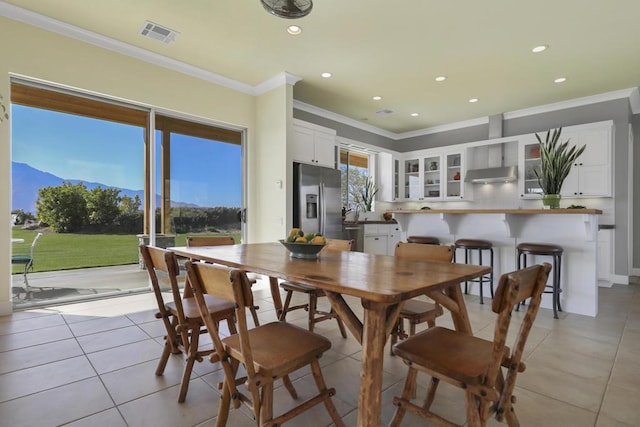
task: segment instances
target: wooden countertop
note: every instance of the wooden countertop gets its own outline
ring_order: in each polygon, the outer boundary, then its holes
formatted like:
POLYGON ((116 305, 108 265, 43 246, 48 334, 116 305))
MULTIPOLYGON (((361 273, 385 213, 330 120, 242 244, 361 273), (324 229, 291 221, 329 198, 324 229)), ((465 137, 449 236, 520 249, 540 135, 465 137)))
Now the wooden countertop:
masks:
POLYGON ((543 215, 574 214, 603 214, 602 210, 594 209, 423 209, 400 209, 387 211, 396 214, 438 214, 442 213, 447 214, 501 214, 524 215, 543 215))

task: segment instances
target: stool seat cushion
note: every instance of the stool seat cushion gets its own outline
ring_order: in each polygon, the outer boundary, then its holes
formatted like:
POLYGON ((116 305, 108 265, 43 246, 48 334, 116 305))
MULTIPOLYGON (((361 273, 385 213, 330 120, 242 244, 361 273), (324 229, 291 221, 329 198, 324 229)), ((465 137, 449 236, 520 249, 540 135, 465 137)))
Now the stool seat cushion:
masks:
POLYGON ((533 243, 519 243, 516 248, 520 252, 526 252, 532 254, 544 255, 548 255, 563 254, 563 247, 558 245, 553 244, 533 243))
POLYGON ((459 239, 455 241, 455 245, 457 248, 480 249, 488 249, 492 248, 492 242, 486 240, 474 239, 459 239))
POLYGON ((410 236, 406 239, 408 243, 429 244, 439 245, 440 243, 439 239, 435 237, 427 236, 410 236))

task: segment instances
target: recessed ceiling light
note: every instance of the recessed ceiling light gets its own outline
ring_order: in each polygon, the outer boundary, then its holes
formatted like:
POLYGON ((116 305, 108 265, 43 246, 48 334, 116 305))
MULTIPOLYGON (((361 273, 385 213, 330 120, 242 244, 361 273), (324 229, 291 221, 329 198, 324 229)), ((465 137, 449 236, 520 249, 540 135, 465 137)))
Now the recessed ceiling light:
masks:
POLYGON ((410 115, 413 117, 415 117, 419 116, 419 113, 411 113, 410 115))
POLYGON ((292 35, 298 35, 302 33, 302 28, 296 25, 291 25, 287 27, 287 32, 292 35))
POLYGON ((439 76, 435 78, 435 81, 440 82, 444 81, 448 78, 445 76, 439 76))
POLYGON ((548 45, 541 45, 534 47, 532 50, 533 53, 539 53, 545 51, 548 47, 548 45))
POLYGON ((380 96, 373 96, 372 99, 377 101, 382 100, 382 97, 380 96))
POLYGON ((467 102, 471 103, 475 103, 479 101, 479 99, 477 98, 472 98, 467 102))
POLYGON ((566 81, 568 79, 564 77, 559 77, 554 80, 554 83, 562 83, 566 81))
POLYGON ((325 78, 329 78, 332 77, 332 73, 328 72, 323 72, 322 74, 321 72, 321 77, 325 78))

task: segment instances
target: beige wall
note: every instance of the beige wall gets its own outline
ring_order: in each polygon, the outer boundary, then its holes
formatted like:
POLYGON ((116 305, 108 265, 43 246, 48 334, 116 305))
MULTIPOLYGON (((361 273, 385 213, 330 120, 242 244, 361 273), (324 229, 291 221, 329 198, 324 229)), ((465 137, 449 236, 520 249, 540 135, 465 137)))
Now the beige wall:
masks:
MULTIPOLYGON (((275 192, 275 181, 283 167, 282 153, 286 146, 286 124, 291 112, 291 87, 282 86, 258 98, 179 73, 101 48, 0 17, 0 92, 9 100, 10 75, 19 75, 132 101, 153 107, 182 113, 247 130, 246 153, 251 165, 251 182, 258 183, 249 187, 247 198, 251 224, 249 240, 268 240, 283 233, 274 229, 271 219, 285 215, 285 203, 279 203, 285 190, 275 192), (271 227, 267 234, 259 231, 266 226, 271 227), (256 131, 256 117, 260 117, 260 125, 256 131), (262 130, 269 132, 262 138, 258 137, 262 130), (269 146, 273 143, 277 144, 272 151, 269 146), (259 212, 267 212, 265 216, 258 215, 259 212), (268 175, 262 180, 263 173, 268 175)), ((0 125, 0 219, 0 250, 0 315, 10 312, 10 198, 11 190, 9 125, 6 121, 0 125)))

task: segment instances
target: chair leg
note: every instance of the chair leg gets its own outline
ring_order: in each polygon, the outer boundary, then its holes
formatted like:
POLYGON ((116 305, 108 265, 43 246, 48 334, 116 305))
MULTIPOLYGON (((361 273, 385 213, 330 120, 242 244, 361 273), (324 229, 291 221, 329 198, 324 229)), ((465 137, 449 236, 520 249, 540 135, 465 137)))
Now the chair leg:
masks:
POLYGON ((219 406, 218 413, 216 420, 216 427, 225 427, 227 424, 228 417, 230 409, 231 399, 231 394, 230 389, 228 385, 228 380, 229 379, 225 378, 223 383, 222 390, 222 395, 219 406))
POLYGON ((311 293, 309 295, 309 299, 308 322, 308 330, 313 333, 315 323, 315 319, 317 307, 317 297, 315 294, 311 293))
POLYGON ((428 411, 433 403, 435 396, 440 380, 436 377, 432 377, 423 405, 423 410, 428 411))
MULTIPOLYGON (((416 386, 416 379, 418 371, 411 367, 409 367, 407 376, 400 400, 404 401, 409 402, 416 386)), ((394 398, 393 402, 397 407, 393 417, 389 424, 389 427, 399 427, 401 422, 403 418, 406 413, 406 409, 403 405, 398 398, 394 398)))
POLYGON ((287 390, 292 398, 294 399, 298 399, 298 395, 297 392, 288 375, 285 375, 282 379, 284 385, 287 390))
MULTIPOLYGON (((320 393, 324 393, 327 389, 318 359, 314 359, 310 365, 312 372, 317 388, 320 393)), ((335 425, 338 427, 343 427, 345 426, 333 402, 331 396, 335 393, 330 393, 327 397, 323 399, 325 407, 335 425)))
POLYGON ((478 399, 474 394, 469 391, 465 391, 465 402, 467 417, 467 427, 479 427, 484 426, 480 418, 479 414, 478 399))
POLYGON ((200 332, 199 328, 195 328, 190 331, 190 341, 188 347, 187 361, 184 368, 179 396, 178 401, 181 403, 185 401, 187 392, 188 390, 191 373, 195 362, 198 358, 198 349, 200 332))
POLYGON ((273 382, 269 382, 262 387, 262 400, 260 406, 260 414, 259 418, 260 422, 258 425, 270 425, 269 421, 273 419, 273 400, 274 384, 273 382))
POLYGON ((331 313, 335 316, 336 321, 337 321, 340 332, 343 338, 347 339, 347 335, 346 330, 344 324, 342 320, 332 307, 331 309, 331 313))
POLYGON ((287 294, 285 300, 280 317, 278 320, 281 321, 286 321, 286 316, 290 305, 293 292, 291 291, 287 291, 287 294))
POLYGON ((403 320, 400 318, 398 318, 395 325, 394 326, 390 335, 390 354, 391 356, 395 356, 393 352, 393 346, 397 343, 398 339, 398 337, 401 333, 403 320))

